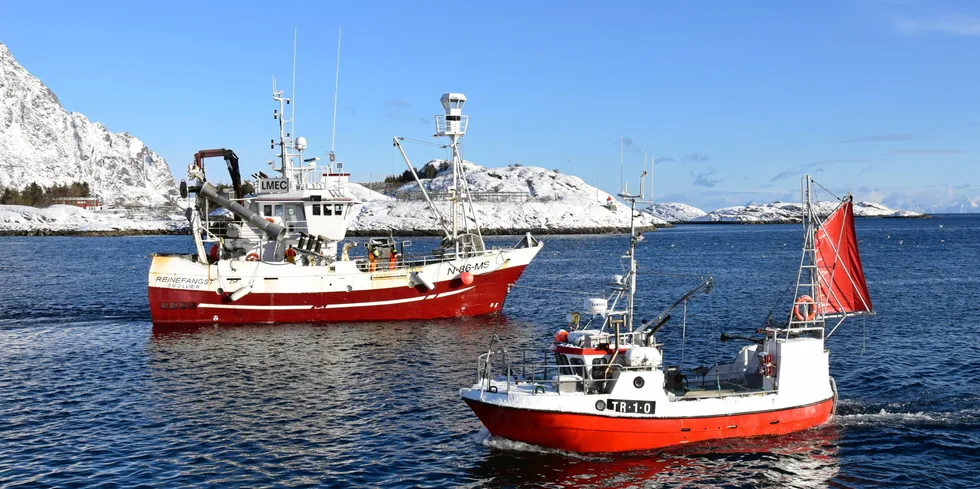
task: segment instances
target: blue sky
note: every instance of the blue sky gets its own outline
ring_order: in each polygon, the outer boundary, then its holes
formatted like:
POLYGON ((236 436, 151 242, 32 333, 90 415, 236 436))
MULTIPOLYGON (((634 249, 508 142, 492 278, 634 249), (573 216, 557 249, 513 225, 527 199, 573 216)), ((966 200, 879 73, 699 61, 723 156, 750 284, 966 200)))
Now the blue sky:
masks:
MULTIPOLYGON (((838 0, 825 2, 570 2, 142 2, 26 2, 6 5, 0 18, 0 37, 20 63, 49 86, 68 110, 81 112, 117 131, 129 131, 166 158, 179 179, 196 149, 230 147, 240 155, 249 174, 273 156, 268 144, 276 130, 270 93, 272 75, 289 91, 294 26, 299 29, 296 132, 308 138, 313 155, 329 150, 337 28, 344 27, 336 151, 359 182, 405 168, 390 147, 391 136, 427 138, 433 131, 431 115, 441 112, 438 97, 446 91, 464 92, 470 99, 465 111, 472 116, 464 157, 487 167, 517 163, 560 169, 615 193, 620 184, 619 137, 625 136, 627 172, 640 173, 644 149, 656 157, 656 199, 686 202, 704 208, 796 198, 799 177, 808 171, 833 190, 853 190, 858 198, 908 206, 953 203, 980 194, 980 2, 838 0)), ((417 165, 444 152, 422 146, 406 147, 417 165)))

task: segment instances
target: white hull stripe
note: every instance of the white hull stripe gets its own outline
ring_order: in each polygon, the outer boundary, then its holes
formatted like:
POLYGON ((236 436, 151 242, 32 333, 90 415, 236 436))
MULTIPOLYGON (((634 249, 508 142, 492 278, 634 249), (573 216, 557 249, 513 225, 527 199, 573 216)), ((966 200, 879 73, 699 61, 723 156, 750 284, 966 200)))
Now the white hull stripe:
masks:
POLYGON ((273 306, 251 305, 221 304, 215 304, 201 303, 196 307, 200 308, 223 309, 261 310, 308 310, 314 307, 310 305, 289 305, 273 306))
MULTIPOLYGON (((322 307, 326 309, 361 307, 367 307, 399 304, 449 296, 465 292, 475 288, 471 286, 463 289, 432 295, 401 299, 341 304, 328 304, 322 307)), ((260 310, 310 310, 316 306, 310 305, 271 305, 267 306, 261 305, 214 304, 201 303, 197 306, 200 308, 223 309, 260 310)))
POLYGON ((465 292, 475 287, 471 286, 466 288, 454 291, 446 292, 437 294, 435 298, 439 298, 457 294, 465 292))

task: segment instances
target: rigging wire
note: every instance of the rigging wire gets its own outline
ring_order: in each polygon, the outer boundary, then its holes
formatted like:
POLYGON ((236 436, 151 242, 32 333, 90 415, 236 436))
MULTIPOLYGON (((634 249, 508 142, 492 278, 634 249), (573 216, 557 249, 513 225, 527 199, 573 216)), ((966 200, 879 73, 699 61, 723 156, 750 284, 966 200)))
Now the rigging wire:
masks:
MULTIPOLYGON (((843 200, 831 191, 819 183, 812 179, 810 181, 825 191, 839 201, 843 200)), ((819 203, 819 198, 818 201, 819 203)))
POLYGON ((773 314, 775 310, 782 302, 784 298, 790 290, 794 288, 794 283, 789 283, 777 297, 775 301, 771 305, 766 320, 767 325, 773 318, 773 314))
MULTIPOLYGON (((714 303, 713 295, 709 295, 709 316, 715 338, 718 337, 718 331, 714 303)), ((718 341, 713 341, 715 355, 716 359, 715 366, 717 390, 721 391, 720 381, 718 341)))
POLYGON ((684 304, 682 320, 682 339, 681 358, 680 367, 682 371, 684 369, 685 361, 686 334, 687 303, 689 303, 685 298, 684 304))
POLYGON ((862 316, 863 333, 862 346, 861 355, 863 355, 866 351, 867 329, 867 316, 862 316))
POLYGON ((589 297, 595 297, 603 294, 599 293, 591 293, 580 291, 571 290, 563 289, 557 289, 540 287, 521 285, 517 285, 515 284, 510 287, 515 288, 520 288, 552 292, 581 295, 589 297))
POLYGON ((703 281, 705 276, 706 275, 700 274, 679 274, 656 271, 656 270, 638 267, 639 270, 642 270, 644 275, 650 274, 651 275, 657 275, 669 277, 680 278, 697 278, 703 281))
POLYGON ((448 145, 445 145, 428 141, 410 138, 404 137, 399 137, 398 140, 405 142, 409 142, 433 147, 444 148, 448 147, 448 145))

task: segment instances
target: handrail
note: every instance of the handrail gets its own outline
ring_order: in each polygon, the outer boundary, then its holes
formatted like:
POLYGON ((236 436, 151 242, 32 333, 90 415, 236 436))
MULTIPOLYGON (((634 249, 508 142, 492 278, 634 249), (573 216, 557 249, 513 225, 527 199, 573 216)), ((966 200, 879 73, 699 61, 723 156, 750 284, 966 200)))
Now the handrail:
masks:
POLYGON ((613 378, 591 378, 588 374, 594 371, 604 371, 608 369, 616 369, 624 371, 646 371, 657 368, 653 366, 626 366, 619 363, 601 363, 576 365, 572 364, 567 365, 558 363, 550 356, 539 350, 528 348, 517 348, 521 353, 521 359, 519 365, 507 359, 508 350, 496 350, 479 355, 477 362, 477 382, 481 387, 481 391, 494 392, 489 389, 493 384, 493 361, 495 357, 499 357, 503 363, 502 367, 505 371, 506 393, 511 395, 511 384, 520 385, 524 383, 532 384, 531 395, 538 395, 537 386, 552 386, 553 393, 562 394, 560 385, 574 382, 583 382, 583 388, 589 384, 595 385, 616 380, 613 378), (538 362, 527 362, 527 351, 543 353, 544 361, 538 362), (580 380, 562 379, 567 375, 579 375, 580 380), (522 371, 520 376, 514 375, 518 370, 522 371), (574 373, 562 373, 566 371, 574 373))

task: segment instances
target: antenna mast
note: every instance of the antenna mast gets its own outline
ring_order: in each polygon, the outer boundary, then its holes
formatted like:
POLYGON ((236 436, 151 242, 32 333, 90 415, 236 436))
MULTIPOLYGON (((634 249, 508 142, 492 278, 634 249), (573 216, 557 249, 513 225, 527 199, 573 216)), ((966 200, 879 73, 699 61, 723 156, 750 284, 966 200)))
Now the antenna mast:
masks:
POLYGON ((654 187, 654 173, 655 157, 651 154, 650 161, 650 200, 651 204, 655 202, 654 187))
POLYGON ((625 192, 624 168, 623 151, 623 136, 621 135, 620 145, 621 175, 621 192, 625 192))
POLYGON ((337 107, 339 87, 339 73, 341 46, 342 28, 338 28, 338 39, 335 80, 335 88, 333 110, 332 135, 331 140, 331 167, 334 159, 335 149, 336 120, 337 116, 337 107))
MULTIPOLYGON (((643 239, 642 235, 638 234, 635 227, 636 207, 636 203, 649 203, 644 201, 642 196, 643 180, 646 176, 647 172, 644 170, 640 177, 640 194, 630 194, 625 190, 618 195, 631 203, 630 233, 630 249, 628 254, 630 261, 630 269, 628 277, 628 286, 627 307, 628 313, 626 326, 631 333, 633 330, 633 319, 634 299, 636 288, 636 282, 637 266, 635 255, 636 244, 643 239)), ((617 329, 617 338, 619 333, 617 329)))
POLYGON ((296 75, 296 62, 297 40, 297 33, 298 29, 294 26, 293 61, 291 91, 291 100, 292 102, 291 115, 289 120, 290 124, 291 133, 295 135, 295 97, 296 75))

